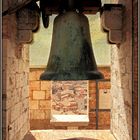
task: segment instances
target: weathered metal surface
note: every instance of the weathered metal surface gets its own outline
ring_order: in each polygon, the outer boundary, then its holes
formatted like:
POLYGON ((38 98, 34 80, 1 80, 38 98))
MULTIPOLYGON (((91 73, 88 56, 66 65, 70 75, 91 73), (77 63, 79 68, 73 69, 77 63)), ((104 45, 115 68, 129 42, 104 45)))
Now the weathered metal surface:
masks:
POLYGON ((91 40, 90 36, 89 25, 87 17, 82 14, 75 11, 70 11, 63 14, 58 15, 55 19, 54 22, 53 34, 50 55, 47 67, 45 72, 41 75, 40 79, 43 80, 79 80, 98 79, 103 79, 103 75, 97 70, 97 66, 95 60, 92 48, 91 40))

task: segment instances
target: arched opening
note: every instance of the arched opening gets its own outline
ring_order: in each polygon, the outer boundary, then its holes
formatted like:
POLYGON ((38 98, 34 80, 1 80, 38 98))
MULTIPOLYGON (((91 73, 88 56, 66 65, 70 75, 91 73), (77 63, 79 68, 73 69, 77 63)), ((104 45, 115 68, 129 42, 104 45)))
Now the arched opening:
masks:
MULTIPOLYGON (((3 70, 3 92, 2 96, 3 110, 3 136, 5 140, 22 139, 25 135, 28 136, 24 138, 28 140, 29 138, 34 139, 44 138, 53 139, 52 134, 56 136, 58 139, 62 139, 62 136, 66 136, 68 138, 73 137, 84 137, 100 139, 114 139, 114 137, 117 139, 132 139, 132 107, 137 107, 136 103, 132 104, 132 88, 136 88, 131 86, 134 79, 137 84, 137 77, 132 77, 132 59, 135 60, 137 58, 132 58, 132 46, 136 46, 136 42, 134 43, 134 38, 132 38, 132 27, 131 23, 132 19, 132 5, 131 1, 115 1, 116 3, 120 3, 124 4, 126 9, 123 14, 123 33, 124 39, 122 43, 118 48, 115 44, 110 47, 111 51, 111 85, 109 81, 99 81, 97 82, 89 81, 88 88, 90 89, 89 96, 89 106, 93 107, 88 114, 90 119, 92 123, 90 126, 82 126, 81 129, 89 128, 93 130, 86 131, 89 133, 88 134, 81 130, 69 131, 72 135, 68 136, 69 134, 62 130, 56 131, 52 130, 46 131, 32 131, 27 135, 26 135, 28 131, 30 131, 30 124, 37 124, 35 129, 42 129, 38 127, 45 128, 45 127, 52 128, 47 119, 51 119, 51 113, 50 95, 51 85, 48 81, 44 82, 38 80, 40 75, 45 67, 30 67, 30 74, 29 71, 29 58, 28 45, 18 45, 16 41, 16 18, 14 14, 12 15, 3 17, 3 70), (94 131, 93 129, 103 129, 103 127, 108 127, 109 131, 94 131), (109 99, 109 93, 111 96, 111 104, 105 104, 109 99), (33 114, 29 116, 29 108, 30 111, 34 110, 33 114), (30 83, 30 89, 28 92, 28 80, 30 83), (42 121, 36 121, 45 118, 46 122, 42 121), (28 104, 29 100, 31 101, 35 99, 32 103, 28 104), (31 121, 31 117, 35 117, 37 118, 31 121), (106 121, 105 118, 108 118, 112 121, 106 121), (111 86, 111 92, 110 89, 110 84, 111 86), (35 91, 33 96, 33 91, 35 91)), ((106 57, 102 57, 101 53, 105 54, 105 50, 101 52, 96 48, 94 48, 95 55, 99 53, 101 58, 106 59, 106 57)), ((107 74, 110 70, 105 67, 98 67, 107 74)), ((106 44, 101 39, 97 44, 103 46, 106 44)), ((99 35, 93 33, 93 35, 97 35, 93 37, 97 42, 99 35)), ((98 59, 98 56, 96 56, 96 60, 99 65, 102 59, 98 59)), ((41 51, 39 44, 36 50, 41 51)), ((110 78, 108 74, 104 77, 110 78)), ((91 22, 93 25, 97 21, 91 22)), ((60 126, 55 128, 60 130, 60 126)), ((93 46, 97 47, 96 46, 93 41, 93 46)), ((136 94, 134 99, 137 100, 136 94)), ((136 69, 137 65, 133 67, 136 69)), ((96 23, 95 28, 96 29, 97 25, 96 23)), ((45 63, 47 62, 45 58, 45 63)), ((38 52, 35 53, 38 55, 38 52)), ((47 31, 46 29, 45 35, 47 31)))

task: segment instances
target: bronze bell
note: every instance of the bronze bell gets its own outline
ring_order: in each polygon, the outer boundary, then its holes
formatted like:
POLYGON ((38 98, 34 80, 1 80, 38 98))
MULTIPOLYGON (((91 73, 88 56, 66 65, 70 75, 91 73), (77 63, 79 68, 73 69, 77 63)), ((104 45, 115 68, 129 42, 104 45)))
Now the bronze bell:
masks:
POLYGON ((97 67, 92 49, 91 39, 90 36, 89 25, 87 17, 83 14, 75 10, 69 10, 60 14, 55 18, 53 28, 53 32, 51 48, 50 54, 46 70, 45 71, 40 77, 41 80, 58 80, 56 81, 64 80, 62 81, 69 80, 94 80, 103 79, 104 77, 97 69, 97 67))

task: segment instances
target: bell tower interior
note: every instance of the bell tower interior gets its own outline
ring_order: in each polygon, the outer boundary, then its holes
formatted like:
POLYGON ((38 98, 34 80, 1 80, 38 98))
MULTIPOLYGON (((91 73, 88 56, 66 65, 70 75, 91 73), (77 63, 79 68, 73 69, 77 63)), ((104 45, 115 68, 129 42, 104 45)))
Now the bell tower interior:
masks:
MULTIPOLYGON (((38 1, 28 0, 19 1, 21 2, 4 0, 3 2, 2 41, 2 114, 2 140, 39 140, 74 139, 80 140, 81 139, 118 140, 137 140, 138 134, 138 47, 138 29, 137 0, 101 0, 95 0, 93 3, 89 0, 83 0, 82 4, 77 2, 75 6, 71 2, 69 7, 63 0, 58 1, 54 0, 54 4, 48 1, 42 0, 38 1), (92 47, 97 65, 98 70, 104 75, 104 79, 90 79, 91 75, 81 80, 71 79, 58 80, 54 79, 50 80, 40 80, 40 75, 45 71, 51 48, 51 44, 53 31, 53 24, 56 16, 63 11, 65 13, 66 10, 73 10, 73 8, 77 8, 79 14, 82 10, 89 22, 90 35, 92 47), (75 115, 72 119, 71 115, 75 115)), ((66 56, 70 56, 66 49, 67 55, 61 60, 66 61, 66 56)), ((66 41, 65 36, 64 36, 60 44, 66 41)), ((59 72, 61 72, 67 68, 64 66, 59 72)), ((59 30, 60 23, 56 26, 59 30)), ((84 21, 81 25, 76 26, 76 28, 83 25, 84 21)), ((85 25, 83 29, 86 33, 85 25)), ((60 29, 60 34, 64 29, 60 29)), ((87 40, 90 38, 87 34, 87 40)), ((91 70, 89 66, 88 73, 91 70)), ((74 34, 77 30, 73 30, 74 34)), ((75 55, 71 51, 71 55, 75 55)), ((72 73, 73 67, 70 74, 72 73)), ((81 72, 76 69, 79 73, 81 72)), ((72 0, 67 1, 72 2, 72 0)), ((60 38, 58 33, 58 38, 60 38)))

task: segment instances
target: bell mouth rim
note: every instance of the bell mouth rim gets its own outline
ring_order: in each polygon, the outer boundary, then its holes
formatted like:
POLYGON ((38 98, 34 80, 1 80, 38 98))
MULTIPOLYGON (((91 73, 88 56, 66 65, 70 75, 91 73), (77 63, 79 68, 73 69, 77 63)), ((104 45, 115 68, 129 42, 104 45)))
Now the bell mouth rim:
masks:
POLYGON ((75 81, 82 80, 103 80, 104 78, 104 76, 101 72, 97 71, 91 71, 79 73, 75 73, 69 72, 71 73, 66 72, 64 73, 60 72, 62 73, 58 72, 47 72, 49 71, 42 73, 40 77, 40 80, 45 80, 60 81, 68 81, 72 80, 70 81, 75 80, 75 81))

